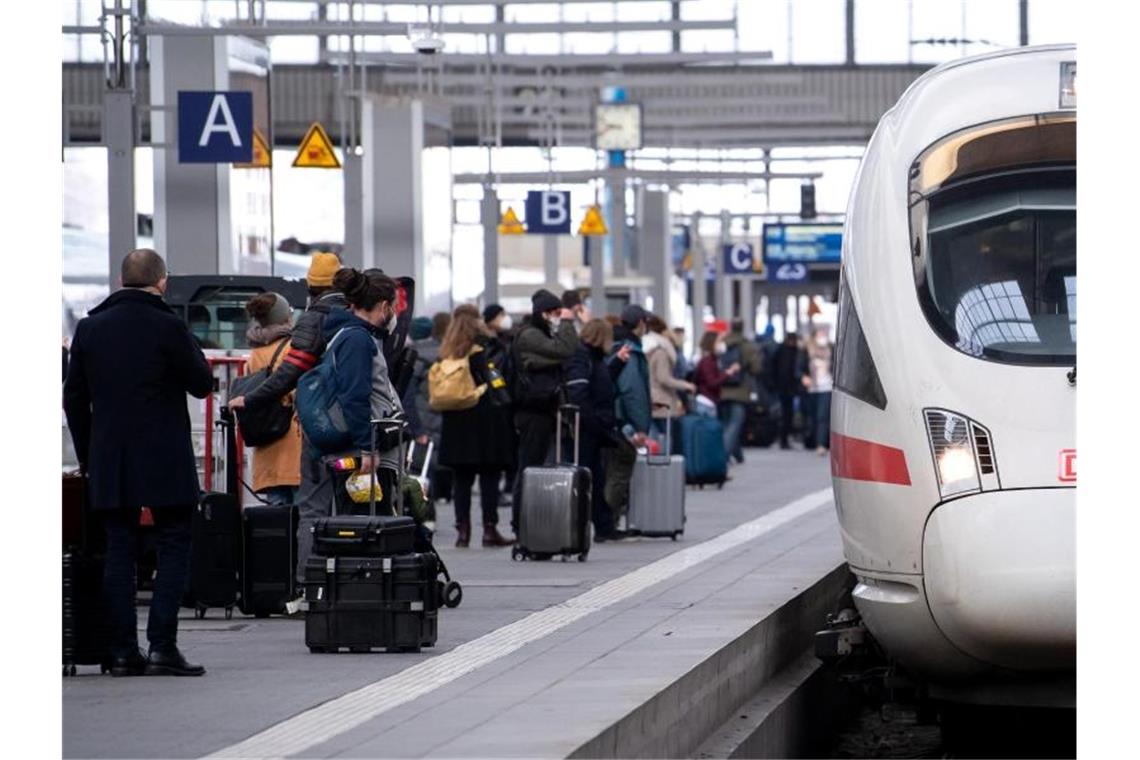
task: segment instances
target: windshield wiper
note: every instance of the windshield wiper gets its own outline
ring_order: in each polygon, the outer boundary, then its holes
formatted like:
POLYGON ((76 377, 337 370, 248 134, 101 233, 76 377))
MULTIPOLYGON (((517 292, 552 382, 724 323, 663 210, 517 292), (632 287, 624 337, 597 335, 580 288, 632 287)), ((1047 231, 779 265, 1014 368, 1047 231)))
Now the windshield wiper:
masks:
POLYGON ((1075 364, 1074 366, 1067 374, 1067 378, 1070 385, 1075 386, 1076 384, 1077 372, 1077 368, 1075 364))

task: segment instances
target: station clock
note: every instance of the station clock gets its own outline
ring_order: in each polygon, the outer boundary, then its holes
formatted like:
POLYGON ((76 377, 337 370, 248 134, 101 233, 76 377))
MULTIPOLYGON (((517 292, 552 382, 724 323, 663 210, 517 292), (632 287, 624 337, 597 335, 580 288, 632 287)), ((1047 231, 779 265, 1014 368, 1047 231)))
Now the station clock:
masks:
POLYGON ((600 150, 634 150, 642 147, 642 108, 640 103, 598 103, 595 107, 595 147, 600 150))

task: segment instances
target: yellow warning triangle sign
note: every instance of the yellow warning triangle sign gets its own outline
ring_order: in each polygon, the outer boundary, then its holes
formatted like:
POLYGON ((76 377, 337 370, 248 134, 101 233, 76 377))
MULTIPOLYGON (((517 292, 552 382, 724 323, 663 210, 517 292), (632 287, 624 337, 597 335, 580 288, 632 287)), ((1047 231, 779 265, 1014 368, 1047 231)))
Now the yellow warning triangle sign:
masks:
POLYGON ((585 216, 578 230, 578 235, 595 236, 604 235, 608 233, 608 229, 601 214, 599 206, 593 205, 588 208, 585 216))
POLYGON ((313 122, 301 143, 292 166, 300 168, 340 168, 341 164, 337 158, 331 141, 326 131, 318 122, 313 122))
POLYGON ((498 226, 498 232, 502 235, 513 235, 524 234, 526 230, 513 209, 513 207, 508 207, 506 212, 503 215, 500 223, 498 226))
POLYGON ((234 164, 234 168, 270 168, 272 164, 272 154, 267 141, 259 129, 255 128, 253 132, 253 142, 252 161, 248 163, 242 163, 234 164))

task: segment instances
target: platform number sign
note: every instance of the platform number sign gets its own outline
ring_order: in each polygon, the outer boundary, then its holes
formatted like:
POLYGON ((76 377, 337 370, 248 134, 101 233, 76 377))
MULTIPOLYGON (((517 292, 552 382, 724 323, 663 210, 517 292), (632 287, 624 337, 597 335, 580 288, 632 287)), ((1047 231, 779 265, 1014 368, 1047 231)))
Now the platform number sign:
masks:
POLYGON ((570 191, 535 190, 527 193, 525 212, 527 232, 533 234, 569 234, 571 222, 570 203, 570 191))
POLYGON ((750 243, 737 242, 723 245, 724 265, 724 272, 728 275, 736 275, 755 274, 758 268, 754 248, 750 243))
POLYGON ((251 163, 253 158, 253 97, 250 91, 178 91, 178 154, 180 163, 251 163))

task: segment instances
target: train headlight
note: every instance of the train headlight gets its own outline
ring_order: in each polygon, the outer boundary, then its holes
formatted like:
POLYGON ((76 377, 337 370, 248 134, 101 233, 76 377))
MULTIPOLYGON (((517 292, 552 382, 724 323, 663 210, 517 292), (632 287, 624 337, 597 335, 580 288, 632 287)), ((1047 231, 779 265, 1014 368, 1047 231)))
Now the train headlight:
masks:
POLYGON ((972 421, 962 415, 940 409, 927 409, 925 413, 926 425, 938 479, 941 497, 947 497, 981 489, 974 439, 971 433, 972 421))

